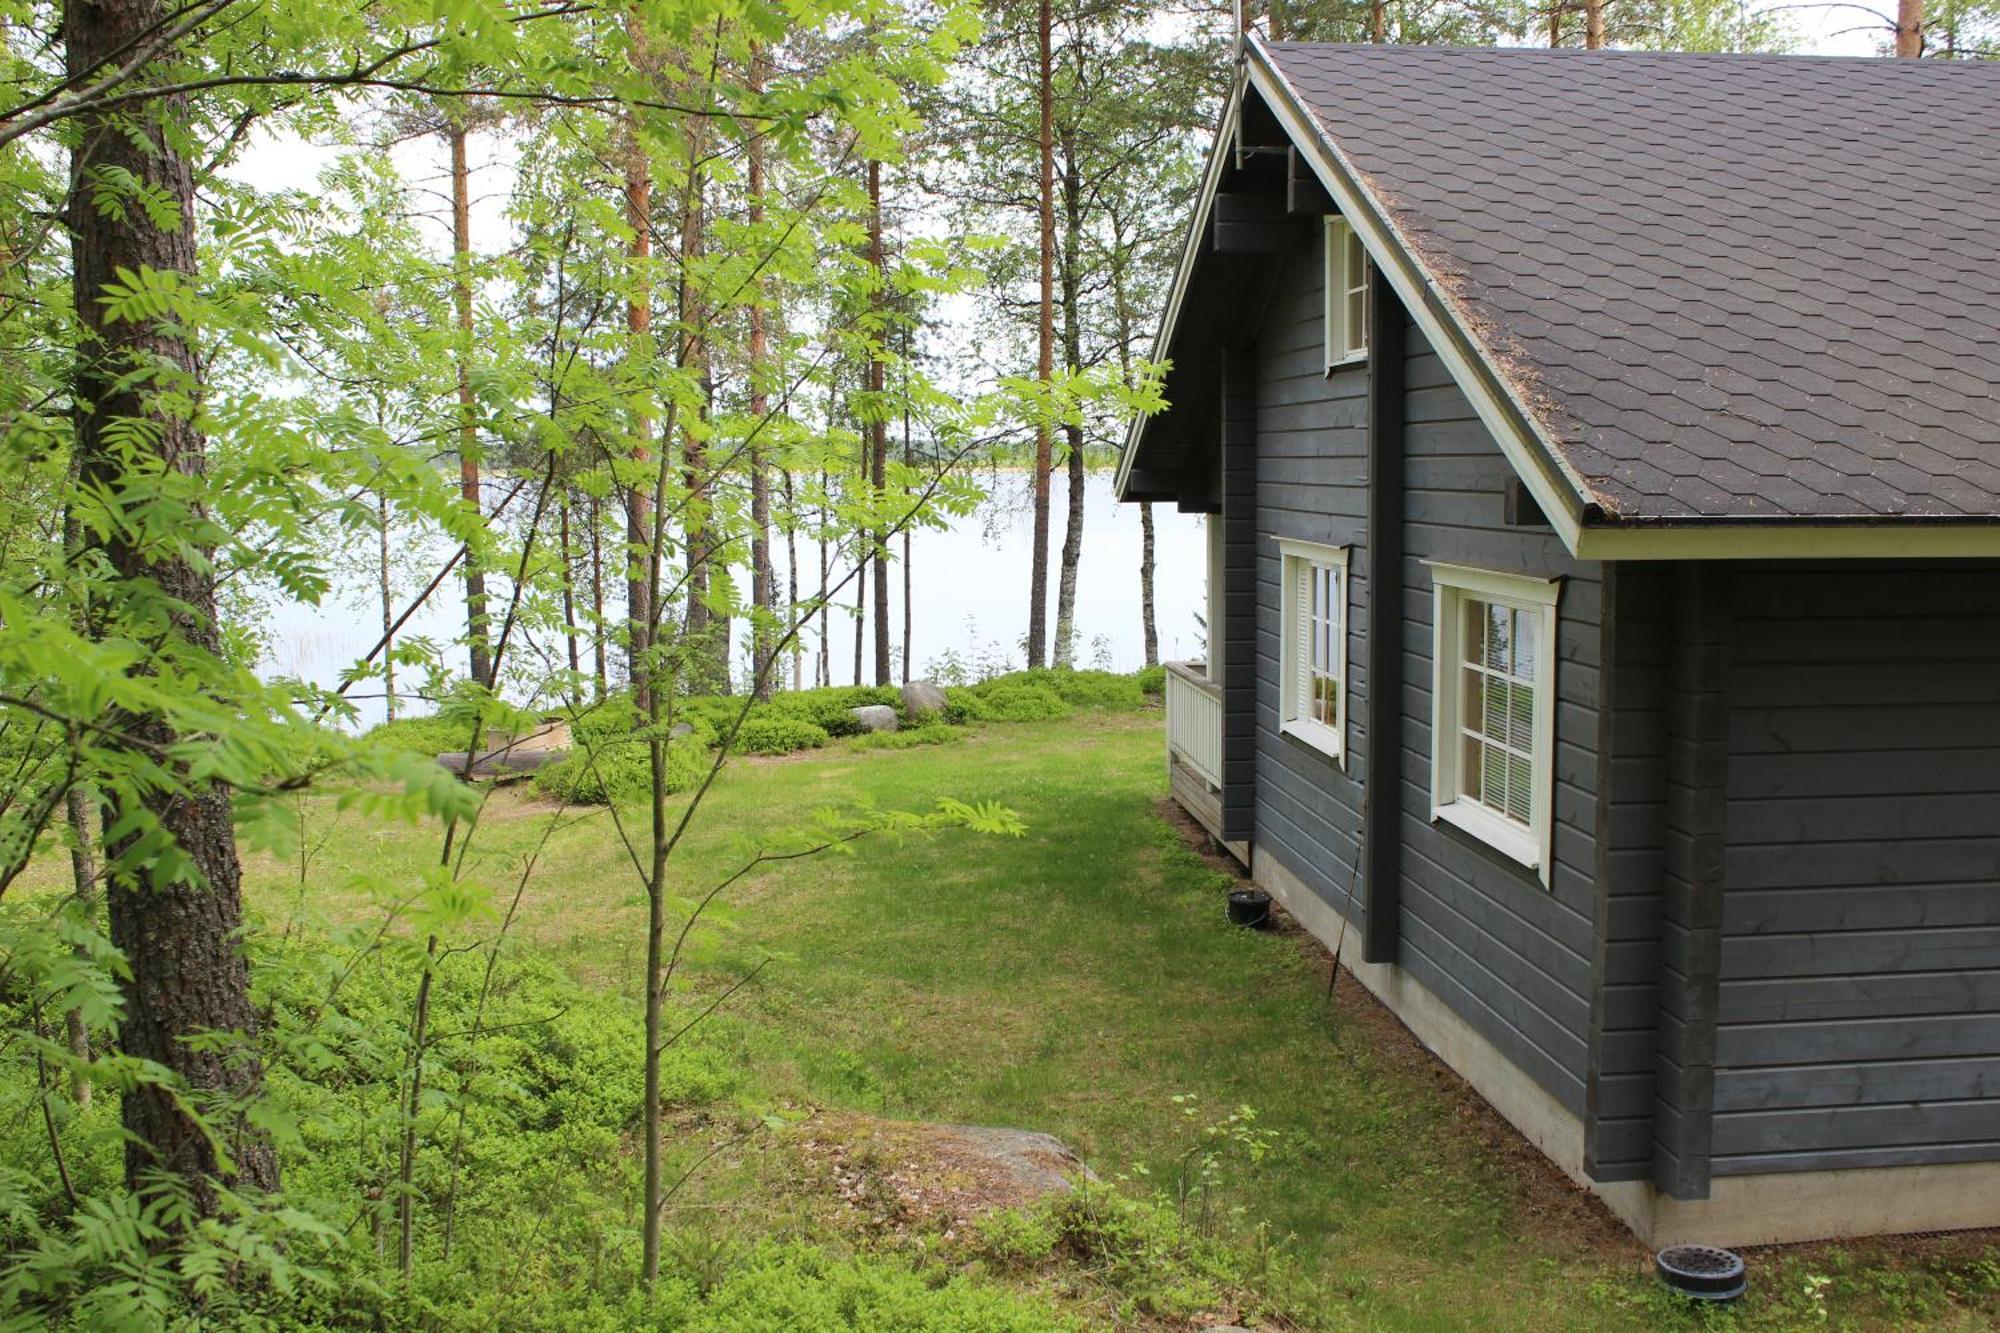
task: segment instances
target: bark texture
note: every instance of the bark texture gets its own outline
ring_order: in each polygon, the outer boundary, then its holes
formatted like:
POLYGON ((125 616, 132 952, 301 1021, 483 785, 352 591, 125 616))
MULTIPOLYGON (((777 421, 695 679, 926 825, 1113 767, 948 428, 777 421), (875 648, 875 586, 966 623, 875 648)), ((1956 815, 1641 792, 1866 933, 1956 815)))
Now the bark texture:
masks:
MULTIPOLYGON (((144 866, 120 867, 129 838, 107 844, 106 904, 111 937, 132 969, 119 1036, 124 1051, 170 1069, 198 1101, 208 1103, 229 1148, 228 1166, 177 1099, 158 1088, 140 1087, 122 1097, 126 1180, 137 1187, 151 1171, 172 1171, 185 1181, 199 1210, 214 1210, 217 1182, 270 1190, 280 1183, 275 1153, 234 1112, 260 1085, 247 965, 235 938, 242 924, 240 871, 228 790, 204 783, 146 797, 146 805, 192 863, 197 883, 170 880, 144 866), (230 1052, 189 1044, 202 1033, 234 1033, 247 1040, 230 1052)), ((177 274, 192 283, 196 272, 192 174, 161 127, 185 121, 186 105, 171 96, 147 102, 129 123, 101 115, 81 118, 73 157, 72 230, 75 317, 85 337, 75 383, 77 449, 83 484, 117 493, 133 468, 163 467, 198 476, 205 468, 205 440, 190 421, 153 401, 160 390, 184 401, 199 397, 200 375, 192 349, 177 336, 145 324, 107 323, 102 297, 119 268, 177 274), (179 206, 178 222, 160 227, 136 204, 108 214, 89 203, 97 183, 121 172, 179 206), (134 419, 153 423, 130 460, 106 439, 115 424, 134 419)), ((117 578, 101 610, 118 632, 151 632, 148 647, 161 655, 220 653, 213 580, 201 567, 119 530, 101 547, 117 578), (158 619, 140 618, 120 597, 169 611, 158 619)), ((77 77, 115 62, 171 20, 160 0, 99 0, 64 7, 63 34, 68 70, 77 77)), ((166 717, 114 714, 106 722, 140 749, 155 751, 180 740, 166 717)), ((116 791, 107 794, 106 827, 117 827, 126 812, 116 791)))
MULTIPOLYGON (((1075 666, 1075 608, 1085 520, 1086 459, 1084 431, 1080 422, 1065 421, 1067 502, 1065 534, 1060 556, 1053 655, 1055 667, 1075 666)), ((1066 130, 1064 135, 1062 189, 1063 211, 1060 281, 1063 356, 1066 371, 1073 374, 1082 368, 1081 254, 1083 219, 1083 188, 1075 144, 1066 130)))
MULTIPOLYGON (((477 422, 469 368, 473 328, 469 172, 466 128, 460 120, 450 120, 446 131, 451 161, 454 281, 453 290, 457 326, 465 342, 456 361, 457 390, 461 417, 459 454, 461 497, 475 516, 483 517, 477 422)), ((467 612, 470 672, 475 682, 493 686, 484 574, 476 552, 468 549, 463 564, 467 612)))
MULTIPOLYGON (((868 260, 873 279, 871 301, 876 317, 875 346, 870 355, 867 374, 869 411, 866 419, 869 479, 878 504, 886 489, 887 423, 882 409, 885 390, 885 360, 881 347, 887 333, 882 320, 886 307, 886 291, 881 203, 881 162, 869 161, 867 169, 867 187, 869 206, 868 237, 868 260)), ((873 636, 875 685, 889 686, 892 676, 889 601, 890 575, 887 565, 888 531, 878 525, 872 534, 871 558, 876 611, 873 636)))
MULTIPOLYGON (((634 128, 626 125, 624 198, 626 223, 630 231, 627 256, 633 271, 634 291, 627 304, 626 319, 630 356, 650 362, 652 312, 650 294, 652 223, 650 163, 634 128)), ((651 603, 646 554, 652 545, 650 493, 642 476, 635 476, 625 492, 627 612, 627 672, 633 688, 635 705, 644 711, 649 701, 643 665, 650 641, 651 603)), ((651 418, 642 408, 634 414, 630 455, 638 463, 650 459, 651 418)))
MULTIPOLYGON (((1051 0, 1041 0, 1038 11, 1039 68, 1038 81, 1040 174, 1039 253, 1040 306, 1038 328, 1038 381, 1046 389, 1052 381, 1054 342, 1054 251, 1053 12, 1051 0)), ((1047 665, 1048 632, 1047 611, 1052 434, 1045 415, 1037 425, 1033 474, 1033 513, 1027 662, 1031 669, 1047 665)))
POLYGON ((1923 48, 1924 0, 1899 0, 1895 34, 1895 55, 1900 58, 1917 58, 1921 56, 1923 48))
MULTIPOLYGON (((769 701, 776 687, 778 674, 770 658, 774 648, 775 585, 771 543, 771 468, 762 435, 768 408, 765 378, 769 352, 762 276, 755 279, 748 314, 748 375, 752 439, 750 454, 754 632, 753 689, 757 699, 769 701)), ((747 186, 749 221, 753 234, 765 220, 765 147, 762 133, 752 133, 747 144, 747 186)), ((750 91, 762 92, 763 54, 753 50, 750 60, 750 91)))

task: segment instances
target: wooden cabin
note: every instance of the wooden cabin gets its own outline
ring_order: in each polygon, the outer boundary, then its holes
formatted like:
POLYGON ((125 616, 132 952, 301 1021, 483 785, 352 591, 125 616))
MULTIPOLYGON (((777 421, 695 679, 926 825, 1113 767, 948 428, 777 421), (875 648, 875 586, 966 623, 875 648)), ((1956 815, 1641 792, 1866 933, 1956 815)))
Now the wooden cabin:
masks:
POLYGON ((1211 158, 1157 343, 1170 407, 1134 427, 1118 471, 1119 495, 1209 514, 1210 654, 1169 672, 1171 791, 1358 977, 1525 1135, 1648 1241, 1738 1244, 2000 1224, 2000 154, 2000 63, 1276 44, 1252 40, 1211 158))

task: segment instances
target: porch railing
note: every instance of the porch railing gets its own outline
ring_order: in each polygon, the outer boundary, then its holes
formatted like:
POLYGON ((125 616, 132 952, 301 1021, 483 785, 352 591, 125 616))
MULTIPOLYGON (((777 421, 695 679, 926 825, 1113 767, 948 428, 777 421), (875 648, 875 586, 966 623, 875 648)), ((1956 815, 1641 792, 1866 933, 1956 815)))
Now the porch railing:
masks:
POLYGON ((1220 685, 1208 679, 1202 663, 1167 662, 1165 698, 1169 755, 1215 788, 1221 787, 1222 701, 1220 685))

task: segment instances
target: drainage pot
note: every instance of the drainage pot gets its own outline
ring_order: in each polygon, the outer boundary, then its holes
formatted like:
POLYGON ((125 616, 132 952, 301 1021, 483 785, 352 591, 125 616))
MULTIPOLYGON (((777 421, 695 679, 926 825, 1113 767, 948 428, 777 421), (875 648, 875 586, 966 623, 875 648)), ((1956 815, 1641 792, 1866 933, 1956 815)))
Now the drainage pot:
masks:
POLYGON ((1741 1258, 1730 1251, 1710 1246, 1689 1244, 1669 1247, 1656 1255, 1656 1269, 1662 1280, 1677 1291, 1693 1299, 1720 1302, 1733 1301, 1744 1293, 1747 1283, 1745 1266, 1741 1258))
POLYGON ((1269 894, 1259 888, 1231 890, 1228 899, 1228 918, 1233 924, 1253 928, 1261 928, 1269 923, 1272 901, 1269 894))

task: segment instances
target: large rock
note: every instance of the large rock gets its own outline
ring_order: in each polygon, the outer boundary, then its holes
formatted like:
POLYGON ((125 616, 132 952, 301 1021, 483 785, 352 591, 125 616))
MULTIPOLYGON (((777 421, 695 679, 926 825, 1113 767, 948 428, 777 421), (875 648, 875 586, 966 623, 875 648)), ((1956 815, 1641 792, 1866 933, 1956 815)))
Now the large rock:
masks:
POLYGON ((518 746, 473 755, 470 774, 466 772, 468 755, 464 752, 445 752, 436 755, 436 762, 454 774, 479 778, 531 773, 548 764, 558 762, 568 754, 567 749, 527 748, 518 746))
POLYGON ((877 1227, 896 1232, 943 1230, 946 1240, 985 1211, 1023 1205, 1043 1196, 1073 1190, 1076 1180, 1096 1178, 1069 1147, 1045 1133, 1009 1128, 885 1120, 845 1113, 825 1112, 799 1127, 794 1142, 812 1177, 820 1177, 839 1200, 877 1227))
POLYGON ((849 711, 863 730, 868 732, 895 731, 899 729, 899 720, 895 709, 887 705, 860 705, 849 711))
POLYGON ((948 703, 947 696, 941 688, 929 681, 911 681, 902 687, 901 696, 905 712, 913 719, 920 719, 943 712, 948 703))

